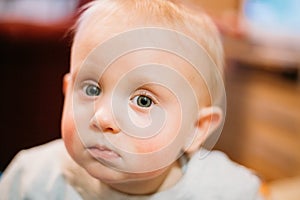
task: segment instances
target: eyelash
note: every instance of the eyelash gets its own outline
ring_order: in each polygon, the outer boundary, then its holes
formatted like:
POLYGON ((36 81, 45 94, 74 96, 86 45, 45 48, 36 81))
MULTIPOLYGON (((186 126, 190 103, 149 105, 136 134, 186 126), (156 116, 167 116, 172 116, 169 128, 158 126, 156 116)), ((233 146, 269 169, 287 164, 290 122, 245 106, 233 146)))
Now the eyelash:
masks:
POLYGON ((158 102, 156 98, 155 99, 154 95, 150 94, 148 91, 142 90, 143 91, 138 91, 134 93, 134 95, 129 99, 132 100, 136 97, 139 96, 144 96, 150 98, 152 100, 153 104, 158 104, 158 102))

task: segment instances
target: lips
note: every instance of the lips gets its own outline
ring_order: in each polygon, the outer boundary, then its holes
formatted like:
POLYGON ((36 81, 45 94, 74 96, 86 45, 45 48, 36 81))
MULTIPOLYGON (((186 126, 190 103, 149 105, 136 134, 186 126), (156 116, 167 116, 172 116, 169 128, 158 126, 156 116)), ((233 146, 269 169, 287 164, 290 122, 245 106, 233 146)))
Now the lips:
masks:
POLYGON ((106 147, 106 146, 97 145, 95 146, 89 147, 88 149, 92 157, 93 157, 97 159, 112 160, 120 158, 120 155, 112 150, 106 147))

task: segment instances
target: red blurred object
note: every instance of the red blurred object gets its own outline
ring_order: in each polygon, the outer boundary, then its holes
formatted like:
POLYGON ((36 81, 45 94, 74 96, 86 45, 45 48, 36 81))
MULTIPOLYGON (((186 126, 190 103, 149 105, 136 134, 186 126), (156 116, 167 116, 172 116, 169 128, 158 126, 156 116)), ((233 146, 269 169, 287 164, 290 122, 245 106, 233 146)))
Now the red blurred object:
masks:
POLYGON ((41 21, 35 20, 31 21, 25 18, 20 15, 16 15, 15 13, 5 15, 0 17, 0 37, 10 40, 18 41, 19 40, 55 40, 58 38, 62 38, 68 31, 73 24, 78 15, 78 9, 85 4, 92 0, 79 0, 74 11, 58 20, 53 20, 48 22, 40 20, 41 21))

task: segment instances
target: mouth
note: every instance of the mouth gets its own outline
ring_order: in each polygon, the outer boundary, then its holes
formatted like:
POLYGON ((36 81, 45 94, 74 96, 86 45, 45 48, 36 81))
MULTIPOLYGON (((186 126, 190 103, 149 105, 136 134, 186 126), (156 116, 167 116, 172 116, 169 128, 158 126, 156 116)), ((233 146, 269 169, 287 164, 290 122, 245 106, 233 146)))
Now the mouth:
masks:
POLYGON ((96 145, 87 148, 92 157, 93 157, 98 160, 100 159, 101 161, 102 159, 105 160, 110 161, 121 158, 121 156, 117 153, 114 151, 110 149, 105 146, 100 145, 96 145))

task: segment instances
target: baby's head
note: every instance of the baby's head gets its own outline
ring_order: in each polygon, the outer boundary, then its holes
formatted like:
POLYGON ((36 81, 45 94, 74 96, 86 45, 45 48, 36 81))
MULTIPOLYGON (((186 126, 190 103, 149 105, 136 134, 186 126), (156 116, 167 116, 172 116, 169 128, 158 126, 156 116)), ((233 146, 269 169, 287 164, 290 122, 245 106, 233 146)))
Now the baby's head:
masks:
POLYGON ((65 102, 62 123, 62 135, 68 151, 72 158, 92 176, 106 183, 111 185, 155 178, 164 174, 182 153, 192 153, 200 146, 221 121, 221 110, 216 108, 213 103, 219 92, 219 83, 221 76, 223 57, 222 48, 216 28, 205 14, 200 13, 196 16, 166 0, 103 0, 92 2, 83 13, 78 22, 72 47, 70 73, 64 78, 65 102))

